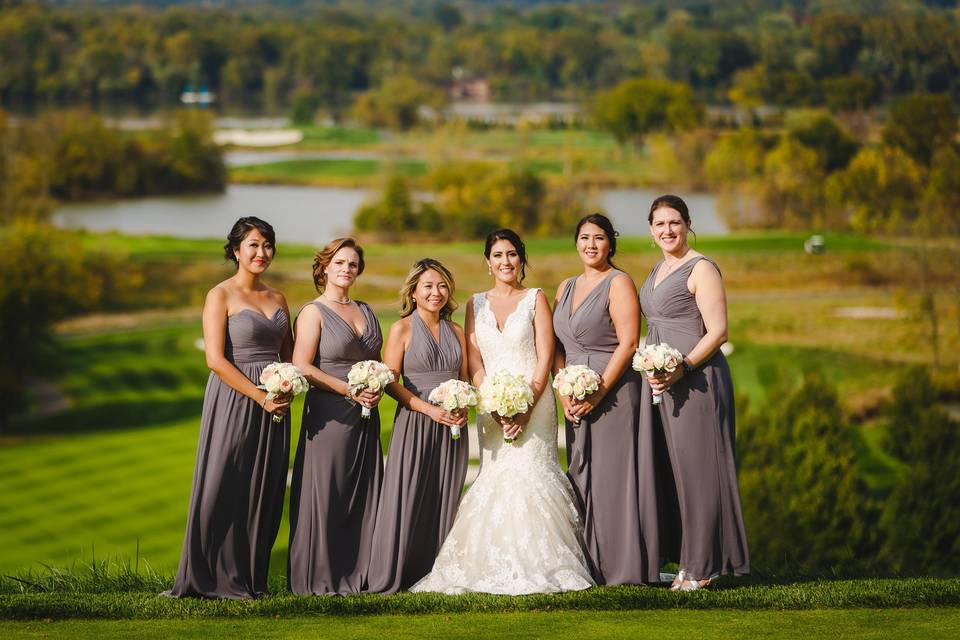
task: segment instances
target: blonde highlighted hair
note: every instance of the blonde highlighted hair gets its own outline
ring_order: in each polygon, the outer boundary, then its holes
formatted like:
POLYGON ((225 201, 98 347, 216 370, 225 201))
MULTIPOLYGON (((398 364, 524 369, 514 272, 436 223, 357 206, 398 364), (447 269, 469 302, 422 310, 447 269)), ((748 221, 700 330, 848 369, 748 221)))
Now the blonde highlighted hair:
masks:
POLYGON ((357 253, 359 258, 358 263, 358 276, 363 273, 365 266, 363 248, 352 238, 346 238, 339 238, 332 241, 316 254, 313 264, 313 280, 316 288, 319 293, 323 293, 327 283, 327 274, 324 272, 327 266, 331 263, 334 256, 339 250, 345 247, 354 249, 357 253))
POLYGON ((400 315, 405 318, 414 312, 416 305, 413 294, 417 287, 420 278, 427 270, 432 270, 439 274, 441 278, 448 288, 448 300, 440 312, 441 319, 449 320, 458 306, 453 298, 455 291, 455 282, 451 272, 437 260, 430 258, 425 258, 415 262, 407 276, 400 290, 401 304, 400 315))

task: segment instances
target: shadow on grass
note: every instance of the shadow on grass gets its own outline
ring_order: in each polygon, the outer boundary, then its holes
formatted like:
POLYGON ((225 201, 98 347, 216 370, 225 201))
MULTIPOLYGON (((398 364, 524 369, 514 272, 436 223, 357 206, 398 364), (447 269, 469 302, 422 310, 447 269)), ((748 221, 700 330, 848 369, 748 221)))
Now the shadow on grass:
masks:
POLYGON ((203 398, 201 394, 166 400, 140 399, 104 403, 89 407, 75 408, 40 417, 24 417, 11 423, 7 435, 69 434, 106 432, 151 427, 194 417, 199 419, 203 398))

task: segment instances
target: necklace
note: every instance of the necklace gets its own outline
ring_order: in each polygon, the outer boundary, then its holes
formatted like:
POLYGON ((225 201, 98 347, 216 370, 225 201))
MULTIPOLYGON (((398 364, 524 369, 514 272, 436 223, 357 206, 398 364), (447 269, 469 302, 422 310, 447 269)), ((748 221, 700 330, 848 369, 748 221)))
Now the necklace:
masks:
POLYGON ((685 257, 689 252, 689 246, 685 252, 671 264, 667 265, 665 258, 664 263, 667 267, 664 275, 668 275, 672 270, 682 262, 685 257))
POLYGON ((352 303, 352 300, 348 298, 345 300, 340 300, 329 297, 325 295, 321 294, 321 297, 328 300, 328 301, 343 305, 348 305, 352 303))

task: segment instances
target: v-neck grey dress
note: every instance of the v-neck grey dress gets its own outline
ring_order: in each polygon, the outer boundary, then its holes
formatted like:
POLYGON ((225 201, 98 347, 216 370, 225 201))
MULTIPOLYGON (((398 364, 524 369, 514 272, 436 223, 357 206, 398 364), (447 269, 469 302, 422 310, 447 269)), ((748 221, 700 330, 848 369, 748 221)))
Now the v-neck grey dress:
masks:
MULTIPOLYGON (((383 469, 378 410, 373 410, 369 419, 361 418, 361 406, 336 393, 314 387, 306 395, 299 441, 294 464, 290 503, 290 534, 288 575, 289 589, 295 594, 357 594, 362 589, 369 560, 383 469)), ((345 381, 350 368, 360 360, 380 360, 382 334, 375 315, 367 304, 358 302, 366 320, 364 334, 357 336, 352 325, 322 303, 313 301, 322 314, 323 324, 314 365, 329 374, 345 381)))
MULTIPOLYGON (((179 566, 173 587, 162 595, 174 597, 193 596, 236 599, 257 597, 266 593, 270 554, 280 526, 289 454, 289 414, 278 424, 258 403, 230 387, 211 371, 204 395, 200 433, 184 542, 179 566)), ((280 307, 271 319, 252 309, 245 309, 227 318, 224 355, 240 371, 256 385, 263 368, 275 361, 290 330, 287 314, 280 307)))
MULTIPOLYGON (((452 440, 449 427, 435 422, 425 415, 399 405, 396 412, 375 530, 372 557, 368 579, 368 592, 394 593, 410 587, 430 572, 437 554, 454 521, 468 466, 468 440, 465 428, 460 440, 452 440)), ((453 325, 445 319, 440 322, 439 343, 415 311, 411 317, 411 338, 403 358, 403 386, 426 402, 431 391, 441 383, 459 377, 463 353, 453 325)))
MULTIPOLYGON (((723 354, 719 350, 692 373, 684 376, 664 394, 660 405, 652 405, 651 390, 645 379, 643 385, 644 408, 641 421, 663 431, 673 472, 682 530, 679 566, 693 579, 704 579, 717 574, 732 572, 738 575, 749 573, 749 557, 736 473, 734 393, 729 367, 723 354)), ((654 282, 662 261, 655 265, 640 291, 641 309, 647 320, 647 344, 666 343, 685 354, 692 350, 707 331, 694 296, 687 287, 689 277, 696 263, 708 257, 698 256, 681 265, 654 288, 654 282)))
MULTIPOLYGON (((660 559, 656 475, 652 430, 639 422, 641 377, 629 366, 596 408, 582 419, 579 428, 566 421, 568 475, 584 511, 585 521, 585 538, 595 580, 601 585, 638 584, 659 581, 660 559)), ((623 272, 616 269, 588 293, 576 310, 571 313, 575 277, 568 281, 554 312, 554 330, 565 351, 567 365, 586 365, 599 374, 603 373, 619 343, 609 311, 609 293, 612 280, 623 272)))

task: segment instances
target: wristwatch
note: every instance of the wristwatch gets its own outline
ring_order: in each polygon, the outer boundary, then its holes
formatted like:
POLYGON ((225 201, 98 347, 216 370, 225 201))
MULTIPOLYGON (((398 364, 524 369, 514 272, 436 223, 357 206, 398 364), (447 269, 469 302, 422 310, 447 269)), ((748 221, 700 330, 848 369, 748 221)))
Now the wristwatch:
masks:
POLYGON ((685 376, 689 375, 694 372, 694 368, 685 358, 682 362, 682 367, 684 375, 685 376))

